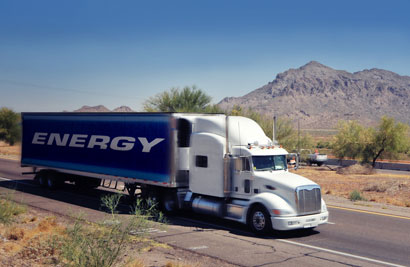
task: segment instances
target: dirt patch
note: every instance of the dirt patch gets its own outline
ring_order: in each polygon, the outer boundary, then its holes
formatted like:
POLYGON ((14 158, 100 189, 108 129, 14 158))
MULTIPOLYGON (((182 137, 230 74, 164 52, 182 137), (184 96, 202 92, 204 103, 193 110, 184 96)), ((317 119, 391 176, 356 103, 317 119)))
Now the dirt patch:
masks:
POLYGON ((20 159, 21 151, 21 146, 20 144, 12 146, 9 145, 2 141, 0 141, 0 158, 12 159, 13 160, 18 160, 20 159))
POLYGON ((319 184, 322 188, 322 194, 338 196, 349 199, 350 193, 355 190, 359 191, 367 200, 374 202, 385 204, 390 204, 403 207, 410 207, 410 174, 388 174, 384 173, 362 174, 340 174, 335 171, 330 170, 326 167, 303 167, 294 172, 302 176, 309 178, 319 184))
POLYGON ((336 173, 339 174, 345 175, 358 174, 368 175, 375 174, 376 172, 372 166, 367 164, 365 165, 356 164, 346 167, 342 167, 337 169, 336 173))

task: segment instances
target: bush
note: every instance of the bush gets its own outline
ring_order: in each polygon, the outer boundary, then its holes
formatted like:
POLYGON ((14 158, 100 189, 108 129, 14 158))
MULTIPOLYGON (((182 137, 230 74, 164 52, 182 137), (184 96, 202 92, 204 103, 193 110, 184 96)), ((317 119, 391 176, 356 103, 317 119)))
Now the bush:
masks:
POLYGON ((69 266, 91 266, 100 267, 111 266, 119 261, 119 257, 126 244, 131 240, 131 235, 136 236, 141 236, 146 233, 151 224, 150 218, 163 219, 162 213, 158 212, 156 208, 156 204, 152 202, 137 200, 132 216, 125 221, 121 221, 116 216, 116 209, 120 199, 120 195, 109 195, 102 198, 102 205, 110 210, 111 215, 110 219, 97 224, 87 225, 79 218, 72 227, 67 229, 67 239, 60 240, 61 252, 61 260, 69 266))
POLYGON ((4 199, 0 199, 0 223, 4 224, 8 224, 12 222, 13 221, 13 217, 23 213, 26 212, 26 207, 22 205, 15 203, 9 196, 4 199))
POLYGON ((355 190, 351 192, 349 196, 349 199, 352 201, 361 201, 359 200, 367 201, 367 199, 366 198, 362 196, 360 192, 356 190, 355 190))
POLYGON ((0 111, 0 140, 3 140, 8 143, 12 146, 15 142, 20 140, 21 134, 21 128, 19 123, 20 119, 18 114, 11 110, 7 108, 1 108, 0 111))

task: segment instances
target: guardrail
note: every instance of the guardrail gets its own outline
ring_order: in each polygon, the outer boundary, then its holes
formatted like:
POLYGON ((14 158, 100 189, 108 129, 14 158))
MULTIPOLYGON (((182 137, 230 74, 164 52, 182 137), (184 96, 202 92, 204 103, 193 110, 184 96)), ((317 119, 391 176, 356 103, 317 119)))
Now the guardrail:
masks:
MULTIPOLYGON (((398 163, 378 162, 376 162, 375 168, 378 169, 398 170, 401 171, 410 171, 410 164, 398 163)), ((332 159, 328 159, 326 163, 326 164, 331 165, 348 166, 356 164, 358 162, 355 160, 346 160, 332 159)))

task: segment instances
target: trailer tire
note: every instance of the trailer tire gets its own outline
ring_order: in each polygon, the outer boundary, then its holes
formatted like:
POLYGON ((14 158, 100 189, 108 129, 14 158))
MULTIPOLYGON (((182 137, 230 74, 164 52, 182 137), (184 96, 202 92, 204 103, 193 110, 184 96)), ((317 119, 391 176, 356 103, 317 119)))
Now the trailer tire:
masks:
POLYGON ((272 231, 272 226, 270 214, 267 212, 266 208, 261 205, 255 205, 251 210, 248 217, 248 223, 252 231, 257 234, 260 235, 266 234, 272 231))
POLYGON ((37 174, 35 178, 38 182, 40 186, 45 188, 46 186, 47 188, 47 180, 46 176, 44 172, 41 172, 37 174))

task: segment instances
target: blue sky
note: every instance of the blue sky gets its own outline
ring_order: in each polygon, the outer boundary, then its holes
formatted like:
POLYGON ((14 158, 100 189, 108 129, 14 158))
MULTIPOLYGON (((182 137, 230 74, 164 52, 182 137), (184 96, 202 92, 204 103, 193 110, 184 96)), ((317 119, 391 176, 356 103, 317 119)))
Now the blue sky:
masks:
POLYGON ((151 96, 171 88, 196 85, 212 97, 215 104, 227 96, 241 96, 273 80, 277 74, 291 68, 297 68, 314 59, 333 68, 355 72, 363 69, 378 68, 390 70, 402 75, 410 75, 410 1, 362 1, 358 0, 330 1, 221 1, 109 1, 41 0, 37 1, 1 0, 0 5, 0 107, 6 106, 17 111, 70 111, 85 105, 95 105, 102 104, 111 109, 123 105, 141 112, 143 102, 151 96))

